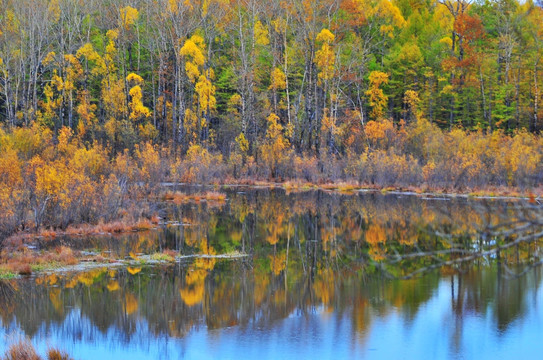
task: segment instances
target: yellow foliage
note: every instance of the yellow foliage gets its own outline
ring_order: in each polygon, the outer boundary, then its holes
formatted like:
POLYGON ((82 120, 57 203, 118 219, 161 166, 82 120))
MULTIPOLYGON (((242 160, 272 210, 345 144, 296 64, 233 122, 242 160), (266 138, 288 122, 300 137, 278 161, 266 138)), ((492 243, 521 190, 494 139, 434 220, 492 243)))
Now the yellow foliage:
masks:
POLYGON ((68 92, 71 100, 72 93, 75 88, 75 83, 83 74, 83 69, 79 61, 75 56, 69 54, 64 56, 65 67, 65 71, 64 73, 65 77, 63 87, 68 92))
POLYGON ((46 198, 56 198, 60 196, 62 190, 65 188, 68 181, 68 175, 66 167, 63 163, 58 162, 55 164, 44 164, 36 168, 35 172, 36 180, 36 194, 41 197, 46 198))
POLYGON ((135 83, 136 85, 140 85, 144 82, 143 78, 139 75, 135 73, 131 73, 126 77, 126 81, 130 83, 135 83))
POLYGON ((249 143, 244 134, 242 133, 240 133, 235 139, 235 140, 239 147, 241 151, 241 152, 246 153, 249 149, 249 143))
POLYGON ((242 102, 242 99, 240 95, 239 94, 235 94, 231 96, 228 102, 227 107, 228 112, 239 114, 239 110, 238 107, 241 106, 242 102))
POLYGON ((451 48, 452 46, 452 40, 449 36, 443 38, 438 41, 442 44, 444 44, 448 47, 446 48, 451 48))
POLYGON ((48 7, 48 11, 52 18, 54 23, 56 23, 59 21, 61 13, 60 8, 59 0, 50 0, 48 7))
POLYGON ((117 40, 117 39, 119 35, 119 31, 115 29, 111 29, 106 32, 106 37, 110 40, 108 41, 113 41, 117 40))
POLYGON ((205 17, 207 15, 210 3, 210 0, 203 0, 202 3, 202 16, 205 17))
POLYGON ((145 141, 152 141, 157 139, 159 135, 159 132, 157 128, 151 123, 149 122, 145 124, 140 124, 138 127, 140 138, 144 140, 145 141))
POLYGON ((116 122, 116 119, 126 118, 126 102, 124 82, 121 78, 120 80, 107 82, 104 79, 104 85, 102 88, 102 92, 101 94, 104 108, 108 114, 112 119, 111 120, 116 122))
POLYGON ((214 110, 216 106, 216 102, 215 93, 216 89, 207 76, 201 75, 198 81, 195 86, 195 90, 198 95, 198 99, 200 106, 202 112, 207 112, 210 110, 214 110))
POLYGON ((290 145, 288 140, 283 134, 283 126, 278 122, 279 118, 276 114, 272 113, 267 117, 268 127, 266 134, 266 141, 261 147, 262 158, 271 170, 272 176, 276 175, 275 173, 280 161, 285 157, 285 153, 290 145))
POLYGON ((368 97, 369 103, 372 108, 371 114, 370 114, 373 119, 378 120, 382 119, 386 105, 388 100, 388 96, 386 96, 380 86, 388 83, 388 74, 384 73, 380 71, 371 71, 369 78, 370 83, 369 88, 366 92, 366 94, 368 97))
POLYGON ((126 6, 120 10, 121 23, 122 25, 125 29, 129 29, 130 26, 134 24, 137 19, 139 15, 139 13, 137 9, 130 6, 126 6))
POLYGON ((168 11, 174 14, 177 14, 178 12, 178 0, 168 0, 168 11))
POLYGON ((199 145, 195 144, 191 144, 188 149, 186 155, 188 160, 192 162, 200 161, 206 163, 209 159, 209 154, 207 150, 199 145))
POLYGON ((129 94, 131 98, 129 105, 131 111, 129 117, 131 121, 136 121, 148 118, 151 114, 150 109, 143 105, 142 97, 143 98, 141 86, 137 85, 130 89, 129 94))
POLYGON ((62 127, 59 131, 58 140, 58 144, 57 148, 59 152, 67 154, 67 153, 72 151, 75 149, 69 146, 70 142, 73 136, 73 131, 68 127, 62 127))
POLYGON ((21 163, 17 155, 17 150, 10 148, 1 150, 0 163, 0 185, 4 186, 8 189, 13 189, 19 185, 21 185, 22 180, 21 167, 21 163))
POLYGON ((376 7, 375 6, 372 10, 373 15, 381 19, 386 23, 380 27, 380 31, 391 38, 393 37, 393 32, 394 28, 401 28, 406 25, 406 21, 403 16, 400 9, 396 6, 389 0, 380 0, 376 7))
POLYGON ((334 36, 328 29, 323 29, 317 37, 317 41, 322 41, 323 43, 320 49, 316 52, 315 57, 315 62, 320 71, 318 74, 320 80, 330 80, 334 76, 335 64, 335 55, 330 44, 334 41, 334 36))
POLYGON ((94 75, 106 74, 107 70, 107 66, 103 58, 95 51, 91 43, 87 43, 81 47, 76 53, 76 58, 84 58, 88 61, 92 62, 97 66, 90 71, 94 75))
POLYGON ((42 61, 42 63, 45 67, 46 66, 52 63, 55 59, 56 54, 53 50, 46 55, 42 61))
POLYGON ((420 100, 419 96, 417 92, 413 90, 407 90, 404 95, 404 100, 403 98, 404 103, 408 106, 409 110, 414 114, 415 118, 418 118, 422 116, 422 112, 419 112, 419 108, 420 100))
POLYGON ((198 116, 192 110, 187 108, 185 111, 184 122, 183 126, 184 126, 189 142, 197 142, 199 135, 197 132, 198 122, 198 116))
POLYGON ((193 83, 198 79, 200 75, 200 71, 197 65, 194 64, 190 62, 186 62, 185 65, 185 70, 188 77, 191 82, 193 83))
POLYGON ((156 180, 156 175, 159 171, 160 159, 160 155, 157 149, 151 143, 147 142, 140 146, 136 146, 135 156, 138 161, 140 170, 140 176, 141 180, 146 181, 156 180))
POLYGON ((101 176, 106 174, 109 169, 108 154, 106 150, 102 146, 95 142, 89 150, 83 147, 79 148, 73 152, 73 156, 69 163, 71 168, 75 171, 97 179, 101 176))
POLYGON ((83 90, 79 92, 78 98, 79 102, 76 108, 77 113, 79 118, 79 122, 77 128, 80 136, 84 136, 88 130, 94 129, 97 125, 97 119, 95 113, 97 107, 95 104, 91 104, 89 100, 89 91, 83 90))
POLYGON ((524 130, 516 133, 512 139, 509 152, 506 155, 505 160, 510 179, 515 174, 521 178, 529 174, 534 174, 542 159, 542 154, 538 151, 534 151, 538 146, 533 135, 524 130))
POLYGON ((282 18, 277 18, 273 20, 272 19, 271 23, 276 33, 280 33, 286 30, 287 26, 287 22, 282 18))
POLYGON ((284 73, 280 68, 276 67, 272 72, 270 78, 270 84, 269 89, 272 90, 284 90, 286 87, 286 77, 284 73))
POLYGON ((205 45, 204 41, 202 37, 196 34, 193 34, 190 39, 186 40, 183 46, 180 50, 180 55, 187 58, 197 66, 203 66, 205 62, 205 55, 204 57, 205 49, 205 45))
POLYGON ((254 26, 254 30, 255 44, 260 45, 264 46, 269 45, 269 37, 268 28, 264 27, 261 21, 256 21, 254 26))
POLYGON ((335 35, 327 29, 325 28, 323 28, 316 38, 316 41, 320 42, 324 42, 329 44, 333 42, 335 39, 335 35))

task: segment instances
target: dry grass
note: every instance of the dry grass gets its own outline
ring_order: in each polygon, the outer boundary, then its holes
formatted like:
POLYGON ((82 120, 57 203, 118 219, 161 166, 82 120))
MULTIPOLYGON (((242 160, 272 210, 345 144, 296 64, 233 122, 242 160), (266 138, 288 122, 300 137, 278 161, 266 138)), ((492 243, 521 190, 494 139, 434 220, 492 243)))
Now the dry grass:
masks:
POLYGON ((176 258, 176 256, 179 254, 175 251, 171 250, 166 250, 162 252, 158 252, 151 255, 151 259, 154 260, 158 261, 175 262, 176 258))
POLYGON ((145 231, 150 230, 156 226, 149 220, 147 219, 140 219, 139 221, 132 226, 132 231, 145 231))
POLYGON ((159 217, 153 216, 150 220, 148 219, 142 218, 136 221, 130 220, 121 220, 105 223, 101 222, 97 225, 83 224, 76 226, 70 226, 64 231, 48 231, 48 236, 44 236, 42 231, 38 236, 53 238, 57 236, 67 235, 68 236, 83 236, 109 234, 119 234, 137 231, 145 231, 154 228, 159 222, 159 217))
POLYGON ((188 194, 177 191, 175 192, 167 192, 163 194, 162 199, 166 201, 171 201, 177 204, 181 204, 185 203, 206 201, 211 202, 224 202, 226 198, 226 194, 220 192, 214 191, 209 191, 196 193, 192 194, 188 194))
POLYGON ((33 269, 48 268, 52 268, 69 265, 75 265, 79 263, 79 253, 75 253, 71 248, 64 246, 59 246, 50 251, 41 254, 30 251, 25 248, 17 251, 4 252, 1 256, 2 262, 0 265, 0 271, 1 271, 23 275, 30 275, 33 271, 33 269))
POLYGON ((39 356, 31 343, 28 339, 21 339, 16 343, 12 344, 6 352, 4 356, 3 360, 42 360, 40 356, 39 356))
POLYGON ((52 348, 48 350, 47 355, 47 359, 50 360, 71 360, 74 358, 72 358, 65 352, 58 349, 52 348))
POLYGON ((9 237, 5 240, 4 245, 17 249, 27 242, 38 238, 46 240, 52 240, 58 237, 65 236, 73 237, 80 236, 89 236, 117 234, 127 233, 137 231, 145 231, 153 229, 160 223, 160 219, 157 215, 153 215, 151 219, 141 218, 137 220, 133 220, 129 217, 125 217, 124 219, 110 222, 100 222, 97 224, 81 224, 68 226, 65 230, 55 229, 42 229, 36 233, 30 231, 17 233, 9 237))
MULTIPOLYGON (((20 339, 15 343, 10 346, 4 355, 3 360, 43 360, 42 356, 39 356, 31 342, 27 339, 20 339)), ((46 360, 72 360, 74 359, 65 352, 55 348, 50 348, 47 352, 46 360)))
POLYGON ((292 193, 308 191, 313 190, 318 188, 318 186, 309 182, 299 181, 287 181, 282 184, 282 185, 288 195, 288 193, 292 193))
POLYGON ((349 193, 353 193, 354 191, 358 189, 358 187, 357 185, 343 182, 337 184, 337 190, 341 192, 349 193))

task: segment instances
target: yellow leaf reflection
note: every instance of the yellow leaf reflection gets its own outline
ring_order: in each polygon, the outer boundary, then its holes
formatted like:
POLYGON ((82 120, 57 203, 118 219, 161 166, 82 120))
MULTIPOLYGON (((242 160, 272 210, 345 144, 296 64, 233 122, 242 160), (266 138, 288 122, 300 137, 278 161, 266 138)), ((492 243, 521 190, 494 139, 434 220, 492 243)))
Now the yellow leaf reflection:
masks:
POLYGON ((133 314, 133 313, 137 311, 138 307, 138 302, 134 295, 128 292, 125 296, 125 311, 127 315, 133 314))
POLYGON ((278 275, 285 269, 286 265, 286 253, 282 253, 274 255, 270 255, 268 256, 270 260, 270 266, 271 270, 276 276, 278 275))
POLYGON ((107 288, 109 292, 113 292, 119 290, 120 288, 120 287, 117 281, 113 280, 110 280, 108 283, 107 288))
POLYGON ((49 292, 49 296, 54 308, 58 312, 56 313, 61 313, 63 308, 63 303, 61 299, 61 289, 57 287, 55 288, 51 288, 49 292))
POLYGON ((185 277, 186 285, 185 287, 179 290, 181 298, 185 304, 189 306, 193 306, 202 302, 204 296, 205 288, 205 279, 207 275, 207 271, 204 269, 196 269, 192 271, 188 271, 185 277))
POLYGON ((77 277, 75 275, 74 277, 69 280, 69 281, 65 283, 64 287, 68 289, 71 289, 75 287, 78 283, 79 282, 77 277))
POLYGON ((201 284, 197 284, 193 286, 189 286, 179 290, 180 296, 184 303, 188 306, 193 306, 202 302, 204 294, 205 288, 203 283, 201 284))
POLYGON ((129 267, 127 267, 127 271, 132 275, 135 275, 141 272, 141 268, 129 267))

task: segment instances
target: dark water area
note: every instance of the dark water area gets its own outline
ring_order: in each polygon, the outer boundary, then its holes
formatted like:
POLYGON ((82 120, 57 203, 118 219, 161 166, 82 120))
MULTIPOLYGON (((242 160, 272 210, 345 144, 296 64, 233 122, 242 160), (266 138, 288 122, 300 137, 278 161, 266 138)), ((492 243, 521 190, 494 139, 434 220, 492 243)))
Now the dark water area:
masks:
POLYGON ((494 256, 484 256, 468 263, 434 266, 451 259, 438 252, 451 246, 451 238, 474 250, 501 239, 481 239, 482 229, 505 223, 519 216, 518 201, 432 198, 374 193, 339 194, 315 191, 288 194, 280 189, 225 188, 226 202, 161 203, 159 211, 165 222, 158 230, 122 236, 56 240, 56 245, 67 243, 77 249, 125 257, 131 254, 150 254, 168 249, 184 254, 249 254, 239 259, 190 258, 174 265, 136 266, 117 268, 98 267, 73 273, 43 274, 0 284, 0 352, 4 352, 8 344, 21 335, 28 336, 42 354, 51 346, 59 346, 77 359, 343 359, 358 358, 381 359, 501 359, 538 357, 542 349, 543 319, 542 269, 528 266, 541 256, 538 243, 523 244, 494 256), (439 251, 431 256, 408 256, 431 250, 439 251), (404 280, 397 278, 424 269, 415 277, 404 280), (512 270, 525 270, 522 276, 511 276, 512 270))

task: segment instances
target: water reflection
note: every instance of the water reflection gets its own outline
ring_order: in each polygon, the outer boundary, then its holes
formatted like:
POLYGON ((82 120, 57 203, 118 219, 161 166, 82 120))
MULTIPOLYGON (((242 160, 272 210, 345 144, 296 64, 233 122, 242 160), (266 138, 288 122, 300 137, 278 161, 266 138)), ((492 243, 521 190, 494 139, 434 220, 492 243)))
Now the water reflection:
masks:
MULTIPOLYGON (((510 278, 489 258, 459 267, 447 267, 410 280, 389 279, 379 269, 380 262, 393 252, 411 251, 415 247, 446 247, 439 233, 453 234, 469 241, 477 241, 478 228, 515 216, 506 202, 454 200, 445 201, 374 194, 349 196, 317 192, 290 194, 272 190, 241 192, 229 191, 227 202, 220 206, 210 206, 205 202, 180 205, 164 204, 162 214, 166 221, 161 230, 121 237, 80 239, 75 243, 79 248, 113 253, 119 257, 171 249, 184 253, 220 254, 236 251, 248 253, 249 257, 242 260, 193 259, 176 265, 155 267, 136 266, 116 269, 100 268, 73 274, 54 274, 3 283, 0 287, 0 318, 5 332, 22 331, 43 348, 47 342, 61 344, 78 358, 215 358, 265 358, 290 357, 313 358, 396 357, 406 355, 423 358, 489 358, 499 350, 501 355, 513 353, 515 342, 523 343, 525 355, 536 350, 538 342, 527 341, 542 330, 543 318, 539 306, 543 304, 541 268, 532 269, 521 278, 510 278)), ((501 260, 514 266, 536 255, 536 243, 503 253, 501 260)), ((425 259, 401 261, 393 271, 403 274, 424 265, 425 259)))
MULTIPOLYGON (((333 340, 326 338, 334 331, 343 331, 346 342, 355 341, 355 348, 362 351, 376 346, 377 329, 392 326, 394 331, 409 329, 408 337, 423 338, 427 331, 441 331, 449 337, 441 340, 457 355, 466 354, 465 337, 481 337, 484 331, 496 336, 496 345, 510 332, 530 333, 540 328, 542 319, 538 307, 541 302, 541 270, 533 270, 521 279, 506 279, 490 268, 474 269, 467 273, 444 278, 435 273, 412 280, 393 280, 368 277, 361 272, 325 270, 290 278, 286 283, 283 277, 261 267, 254 267, 239 261, 221 261, 210 270, 195 263, 161 268, 144 268, 134 275, 127 269, 110 270, 98 269, 78 274, 46 276, 3 284, 13 290, 2 294, 1 321, 8 332, 18 328, 40 343, 50 339, 76 351, 81 348, 101 346, 103 341, 125 346, 127 354, 144 351, 150 343, 192 337, 204 331, 208 337, 226 331, 253 336, 273 333, 286 322, 304 329, 298 336, 311 338, 313 329, 304 328, 304 322, 316 322, 324 345, 333 340), (435 329, 433 322, 441 317, 444 322, 435 329), (426 328, 418 329, 421 322, 427 323, 426 328), (535 311, 540 315, 528 318, 535 311)), ((266 345, 268 339, 255 337, 251 346, 266 345)), ((399 336, 398 342, 406 341, 405 336, 399 336)), ((425 344, 435 348, 437 344, 425 344)))

